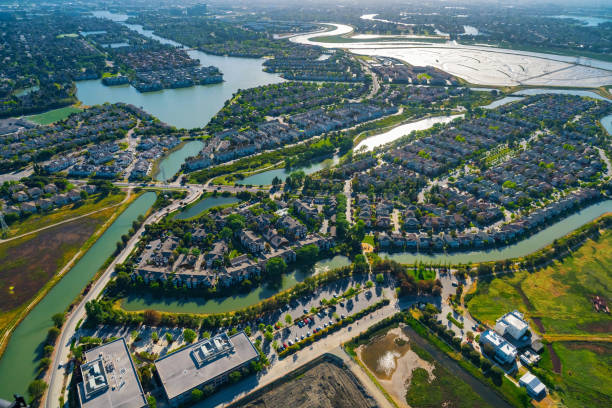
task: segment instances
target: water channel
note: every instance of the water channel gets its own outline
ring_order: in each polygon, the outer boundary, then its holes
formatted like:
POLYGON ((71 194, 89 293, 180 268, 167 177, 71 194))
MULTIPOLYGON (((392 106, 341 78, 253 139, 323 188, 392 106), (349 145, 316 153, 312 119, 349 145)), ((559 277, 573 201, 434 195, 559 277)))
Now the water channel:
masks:
POLYGON ((180 148, 172 152, 166 157, 162 159, 158 166, 158 169, 155 178, 160 181, 167 181, 173 177, 180 169, 182 165, 188 157, 195 156, 201 151, 204 146, 204 142, 197 140, 185 142, 180 148))
POLYGON ((223 298, 196 298, 192 297, 183 299, 171 298, 161 299, 150 296, 134 295, 127 297, 122 303, 122 308, 129 311, 152 309, 167 312, 208 314, 209 313, 223 313, 242 309, 255 304, 293 286, 307 278, 321 272, 346 266, 350 264, 350 260, 344 256, 339 255, 316 262, 313 268, 306 270, 296 268, 283 277, 280 286, 262 285, 247 293, 241 293, 223 298))
POLYGON ((409 123, 395 127, 384 133, 369 137, 363 140, 355 147, 355 151, 362 149, 369 151, 377 147, 391 142, 409 134, 413 131, 425 130, 430 128, 434 125, 440 123, 448 123, 455 119, 464 116, 462 115, 454 115, 450 116, 442 116, 432 117, 409 123))
POLYGON ((276 177, 283 181, 292 173, 298 171, 302 171, 307 175, 312 174, 330 166, 337 164, 339 161, 339 156, 334 156, 330 159, 328 158, 318 162, 314 162, 308 165, 300 167, 294 167, 290 169, 285 168, 269 170, 249 176, 236 182, 236 184, 243 185, 271 185, 274 178, 276 177))
POLYGON ((212 196, 201 199, 191 206, 178 213, 173 218, 181 220, 192 218, 199 215, 203 212, 211 208, 224 205, 237 203, 241 200, 233 196, 226 196, 228 197, 220 196, 212 196))
POLYGON ((40 352, 41 344, 46 337, 47 332, 52 325, 51 315, 64 311, 83 289, 94 275, 116 249, 116 242, 120 241, 121 235, 126 234, 138 216, 145 213, 154 203, 156 196, 152 191, 144 194, 132 203, 113 223, 79 261, 66 274, 32 310, 18 326, 14 332, 0 361, 0 373, 4 373, 0 382, 0 397, 12 401, 12 393, 26 394, 27 385, 36 377, 37 359, 40 352))
POLYGON ((550 244, 556 239, 563 237, 574 230, 606 213, 612 212, 612 200, 607 200, 592 205, 551 225, 528 238, 511 245, 499 248, 486 250, 478 250, 446 254, 442 253, 435 254, 403 252, 393 253, 379 253, 382 258, 388 258, 398 262, 411 264, 419 262, 441 264, 453 264, 495 261, 524 256, 534 252, 550 244))
POLYGON ((524 95, 528 96, 544 94, 559 94, 572 95, 584 97, 588 97, 600 100, 609 101, 611 100, 604 97, 594 92, 590 91, 569 89, 553 89, 536 88, 532 89, 526 89, 515 92, 511 95, 519 96, 524 95))

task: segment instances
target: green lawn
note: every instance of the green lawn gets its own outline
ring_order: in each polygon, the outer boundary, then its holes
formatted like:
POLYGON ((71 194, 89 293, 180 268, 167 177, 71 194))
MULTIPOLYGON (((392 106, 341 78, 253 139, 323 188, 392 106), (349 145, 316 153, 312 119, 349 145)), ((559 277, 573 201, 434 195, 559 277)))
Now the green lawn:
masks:
POLYGON ((9 237, 19 235, 69 219, 89 213, 113 205, 120 203, 125 197, 125 193, 121 192, 118 194, 112 194, 102 198, 97 194, 83 201, 64 206, 47 213, 35 213, 24 219, 15 222, 9 225, 10 232, 9 237))
MULTIPOLYGON (((612 335, 612 318, 607 314, 595 312, 590 300, 593 295, 599 295, 610 302, 612 298, 612 230, 606 230, 597 241, 589 240, 569 257, 547 268, 531 273, 525 271, 491 280, 480 280, 474 295, 468 302, 468 307, 472 315, 491 325, 504 313, 516 309, 525 313, 528 318, 539 318, 546 335, 585 335, 583 341, 553 341, 552 348, 560 361, 560 374, 555 373, 549 351, 545 349, 538 367, 532 370, 553 390, 553 399, 560 399, 567 407, 595 407, 612 406, 612 344, 589 340, 589 335, 603 337, 612 335)), ((531 324, 532 330, 538 329, 532 319, 531 324)))
POLYGON ((526 313, 528 317, 540 317, 547 333, 558 334, 612 334, 612 320, 609 315, 595 312, 590 300, 592 296, 599 295, 606 299, 612 299, 612 231, 608 230, 596 241, 589 240, 570 257, 552 266, 533 273, 522 272, 489 281, 480 280, 475 294, 468 302, 469 311, 479 319, 491 324, 504 313, 516 309, 526 313), (520 291, 522 291, 533 307, 531 311, 523 300, 520 291))
POLYGON ((535 374, 553 384, 556 392, 555 397, 559 398, 567 407, 597 407, 612 406, 612 344, 608 343, 586 342, 557 342, 553 344, 554 352, 560 357, 562 367, 561 375, 555 374, 552 368, 552 364, 548 352, 544 352, 538 367, 533 370, 535 374))
POLYGON ((426 268, 422 266, 418 266, 416 269, 413 267, 408 267, 407 270, 408 274, 412 275, 417 281, 422 280, 431 280, 435 279, 436 275, 436 274, 435 270, 426 268))
POLYGON ((363 240, 362 242, 373 246, 374 247, 375 245, 374 240, 374 236, 372 235, 366 235, 363 240))
POLYGON ((407 391, 406 398, 409 405, 413 407, 447 407, 452 408, 492 407, 487 403, 466 384, 457 377, 452 375, 438 364, 434 362, 435 366, 433 374, 436 377, 430 381, 428 372, 422 368, 418 368, 413 371, 411 381, 407 391))
POLYGON ((82 111, 83 109, 70 106, 58 109, 53 110, 39 114, 24 117, 26 119, 40 125, 48 125, 64 119, 70 115, 70 114, 82 111))

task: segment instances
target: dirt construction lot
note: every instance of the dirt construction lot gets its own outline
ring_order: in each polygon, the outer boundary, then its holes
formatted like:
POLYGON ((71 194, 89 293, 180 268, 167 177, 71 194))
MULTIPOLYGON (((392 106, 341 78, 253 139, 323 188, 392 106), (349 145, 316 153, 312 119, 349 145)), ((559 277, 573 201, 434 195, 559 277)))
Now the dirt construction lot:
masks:
POLYGON ((323 361, 295 378, 243 404, 239 403, 235 406, 254 408, 368 408, 373 404, 362 393, 360 386, 353 377, 337 366, 327 361, 323 361))

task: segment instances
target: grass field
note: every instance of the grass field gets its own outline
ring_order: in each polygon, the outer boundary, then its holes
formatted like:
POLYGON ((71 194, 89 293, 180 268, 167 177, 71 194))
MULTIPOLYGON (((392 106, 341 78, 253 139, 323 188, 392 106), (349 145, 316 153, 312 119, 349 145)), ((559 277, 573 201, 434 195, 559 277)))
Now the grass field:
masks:
POLYGON ((23 220, 12 223, 9 227, 10 230, 9 237, 23 234, 32 231, 69 219, 76 217, 113 205, 119 204, 125 197, 125 193, 121 192, 118 194, 112 194, 105 197, 100 197, 99 195, 95 195, 83 201, 61 207, 48 213, 36 213, 23 220))
POLYGON ((464 408, 491 407, 491 405, 485 401, 466 383, 443 367, 425 350, 411 342, 411 349, 421 358, 433 364, 435 368, 432 373, 434 378, 430 379, 429 373, 424 368, 418 368, 413 371, 409 386, 407 390, 406 400, 411 407, 433 407, 464 408))
POLYGON ((411 407, 433 407, 464 408, 492 407, 470 388, 470 386, 452 374, 435 362, 434 361, 435 368, 433 372, 434 379, 430 381, 429 376, 426 370, 422 368, 418 368, 413 371, 411 380, 406 395, 406 400, 411 407))
POLYGON ((548 352, 544 353, 538 367, 533 370, 536 375, 552 384, 555 391, 554 397, 568 407, 597 407, 612 406, 612 344, 608 343, 588 342, 555 342, 552 347, 561 360, 561 374, 556 374, 553 370, 552 363, 548 352))
POLYGON ((61 108, 38 114, 24 117, 26 119, 40 125, 48 125, 64 119, 73 113, 82 111, 82 109, 70 106, 68 107, 61 108))
POLYGON ((373 235, 366 235, 363 240, 363 241, 361 242, 366 243, 374 247, 375 246, 374 237, 373 235))
POLYGON ((510 310, 517 309, 525 313, 529 318, 539 318, 546 333, 555 334, 612 334, 612 320, 609 315, 595 312, 590 300, 593 295, 599 295, 606 299, 612 299, 612 231, 608 230, 596 241, 589 240, 570 257, 549 267, 533 273, 521 272, 488 281, 480 280, 475 294, 468 303, 469 310, 473 315, 489 324, 493 324, 498 317, 510 310))
POLYGON ((612 318, 607 314, 595 312, 590 300, 593 295, 599 295, 608 300, 612 300, 612 230, 607 230, 595 241, 589 240, 569 257, 551 266, 532 273, 524 271, 487 281, 479 280, 475 295, 467 302, 471 314, 489 324, 494 324, 496 318, 513 309, 522 310, 532 321, 532 328, 544 333, 554 340, 550 349, 545 348, 539 366, 533 370, 554 391, 552 397, 569 407, 587 407, 612 406, 612 343, 598 341, 612 336, 612 318), (558 359, 557 370, 553 368, 553 358, 558 359), (566 341, 570 339, 579 339, 579 341, 566 341))
POLYGON ((90 216, 47 229, 41 232, 0 244, 0 333, 4 333, 8 326, 13 324, 22 311, 45 285, 78 253, 79 249, 93 241, 92 236, 107 220, 111 218, 117 208, 111 208, 90 216))
POLYGON ((94 232, 109 218, 115 210, 111 208, 102 212, 54 227, 24 237, 0 244, 0 313, 6 312, 18 307, 35 295, 54 274, 73 257, 94 232))

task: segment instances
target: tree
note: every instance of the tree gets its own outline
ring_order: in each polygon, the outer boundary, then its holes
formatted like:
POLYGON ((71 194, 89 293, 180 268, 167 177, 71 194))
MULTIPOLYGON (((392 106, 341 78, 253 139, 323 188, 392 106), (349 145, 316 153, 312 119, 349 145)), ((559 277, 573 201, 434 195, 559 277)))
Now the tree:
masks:
POLYGON ((244 330, 244 331, 247 336, 251 336, 252 333, 251 328, 250 326, 246 326, 244 330))
POLYGON ((245 225, 245 217, 239 214, 230 214, 226 219, 226 223, 229 228, 235 233, 237 231, 244 229, 245 225))
POLYGON ((168 332, 168 333, 165 334, 166 342, 167 340, 168 344, 172 344, 174 340, 172 334, 168 332))
POLYGON ((186 342, 188 343, 192 343, 197 337, 196 333, 193 330, 189 329, 185 329, 183 332, 183 336, 186 342))
POLYGON ((281 278, 282 274, 286 271, 287 267, 285 261, 281 258, 276 257, 269 260, 266 264, 266 272, 269 277, 276 280, 281 278))
POLYGON ((49 344, 51 344, 55 343, 55 342, 58 337, 60 333, 60 329, 56 327, 53 327, 49 329, 47 336, 47 340, 49 344))
POLYGON ((374 285, 374 283, 370 280, 369 279, 366 283, 366 287, 368 288, 372 288, 374 285))
POLYGON ((41 379, 39 379, 32 381, 28 386, 28 387, 27 391, 32 401, 38 401, 43 395, 48 386, 46 382, 41 379))
POLYGON ((157 326, 160 324, 162 317, 160 312, 155 310, 146 310, 143 314, 144 322, 146 325, 153 326, 157 326))
POLYGON ((157 332, 153 332, 151 335, 151 340, 155 343, 157 343, 159 339, 159 336, 157 332))
POLYGON ((490 361, 486 358, 485 357, 481 357, 480 360, 480 364, 482 371, 486 373, 487 372, 491 369, 492 365, 490 361))
POLYGON ((301 262, 305 263, 314 264, 317 260, 319 253, 319 247, 313 244, 309 244, 311 245, 306 245, 296 250, 296 259, 301 262))
POLYGON ((377 274, 375 278, 377 283, 380 284, 384 283, 384 275, 382 273, 378 273, 380 274, 377 274))
POLYGON ((285 317, 285 321, 287 325, 290 325, 293 321, 292 317, 290 316, 292 315, 287 314, 285 317))
POLYGON ((155 397, 151 395, 150 394, 147 398, 147 400, 148 408, 156 408, 157 406, 155 397))
POLYGON ((59 328, 61 328, 65 320, 65 317, 63 313, 57 313, 52 316, 52 320, 55 326, 59 328))
POLYGON ((203 397, 204 395, 203 391, 200 390, 196 388, 197 389, 192 390, 191 395, 192 400, 198 402, 196 401, 200 401, 203 397))
POLYGON ((235 371, 229 374, 229 379, 231 383, 235 383, 239 381, 242 377, 242 375, 239 371, 235 371))
POLYGON ((494 346, 489 343, 484 343, 482 349, 482 350, 487 356, 491 357, 495 355, 495 350, 494 346))

